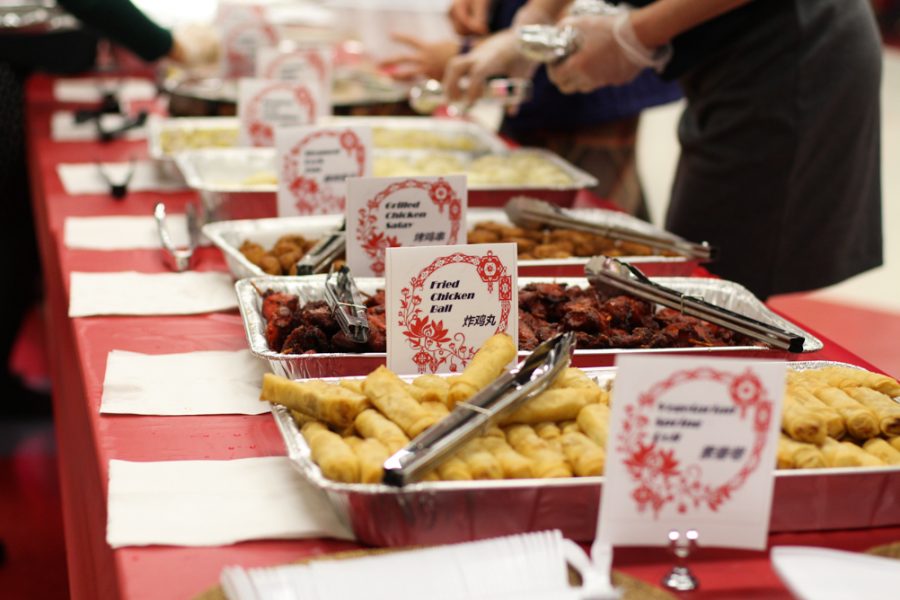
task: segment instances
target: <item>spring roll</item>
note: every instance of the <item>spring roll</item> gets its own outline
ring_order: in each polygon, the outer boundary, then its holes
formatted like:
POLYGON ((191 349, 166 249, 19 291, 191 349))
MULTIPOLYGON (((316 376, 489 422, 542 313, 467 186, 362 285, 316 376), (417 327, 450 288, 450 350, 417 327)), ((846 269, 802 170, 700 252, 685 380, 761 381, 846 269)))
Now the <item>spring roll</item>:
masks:
POLYGON ((577 419, 577 423, 582 432, 586 435, 600 447, 605 450, 607 445, 608 430, 610 410, 608 406, 600 404, 592 404, 583 408, 578 415, 577 419))
MULTIPOLYGON (((786 391, 783 411, 790 405, 801 407, 810 412, 801 412, 796 415, 799 420, 795 421, 795 427, 804 424, 809 425, 810 413, 812 418, 822 421, 827 435, 836 439, 842 439, 846 433, 846 428, 844 420, 838 412, 831 408, 806 389, 795 386, 789 386, 786 391)), ((809 441, 815 443, 821 443, 821 441, 812 439, 794 438, 803 441, 809 441)))
POLYGON ((395 423, 400 426, 407 435, 413 438, 427 428, 435 423, 437 419, 422 408, 420 404, 407 393, 404 383, 392 372, 382 365, 366 377, 363 384, 363 390, 370 401, 382 413, 395 423))
POLYGON ((383 444, 391 455, 408 445, 410 440, 399 427, 376 410, 368 409, 359 414, 355 421, 355 428, 366 438, 374 438, 383 444))
POLYGON ((560 422, 560 428, 563 434, 571 432, 583 433, 575 420, 560 422))
POLYGON ((579 368, 569 367, 562 372, 553 383, 550 389, 558 389, 563 388, 584 390, 590 399, 587 403, 601 402, 608 405, 608 392, 602 388, 589 376, 579 368))
POLYGON ((514 450, 507 442, 504 433, 499 436, 492 435, 484 437, 480 439, 482 446, 491 453, 500 465, 503 471, 504 478, 511 479, 525 479, 534 477, 531 460, 514 450))
POLYGON ((561 477, 572 477, 572 470, 562 454, 553 449, 551 445, 537 436, 533 428, 527 425, 513 425, 506 430, 507 441, 513 449, 532 460, 533 475, 540 478, 561 477))
POLYGON ((316 380, 297 382, 270 373, 264 374, 260 399, 283 405, 340 428, 350 427, 357 416, 371 405, 366 397, 340 386, 316 380))
POLYGON ((360 465, 355 453, 338 434, 330 431, 324 424, 317 422, 310 422, 303 426, 301 431, 310 448, 313 460, 318 464, 324 476, 335 481, 347 483, 355 483, 360 481, 360 465))
POLYGON ((460 458, 454 456, 449 458, 439 465, 436 470, 439 480, 471 480, 474 478, 471 471, 466 463, 460 458))
POLYGON ((533 428, 536 434, 542 439, 549 441, 554 439, 558 439, 561 435, 561 431, 555 422, 544 422, 533 425, 533 428))
POLYGON ((782 469, 805 468, 822 468, 826 467, 826 462, 821 450, 815 445, 796 441, 783 434, 779 438, 777 450, 777 468, 782 469))
POLYGON ((879 421, 879 427, 886 436, 893 436, 900 435, 900 404, 888 396, 873 389, 862 387, 844 389, 853 398, 874 412, 879 421))
POLYGON ((429 401, 436 402, 440 402, 446 405, 449 405, 449 394, 450 384, 446 378, 435 375, 428 374, 420 376, 413 380, 412 384, 414 387, 422 390, 421 402, 429 401))
POLYGON ((560 439, 563 451, 576 476, 598 476, 603 474, 605 463, 605 451, 582 433, 578 432, 563 433, 560 439))
POLYGON ((820 444, 824 442, 825 438, 828 434, 824 418, 819 414, 806 408, 796 399, 795 390, 788 390, 784 396, 782 414, 782 429, 792 438, 798 441, 820 444))
POLYGON ((874 373, 861 369, 856 369, 836 366, 824 368, 818 371, 818 376, 833 386, 842 388, 863 387, 871 389, 891 397, 900 396, 900 384, 897 380, 886 375, 874 373))
POLYGON ((900 450, 900 436, 896 436, 888 438, 889 443, 895 448, 899 450, 900 450))
POLYGON ((849 442, 841 442, 828 438, 821 447, 821 450, 829 467, 860 467, 883 466, 885 463, 873 455, 868 453, 858 446, 849 442))
POLYGON ((435 418, 435 422, 439 421, 448 415, 449 411, 444 403, 433 401, 427 401, 421 403, 422 408, 429 414, 435 418))
POLYGON ((486 479, 502 479, 504 475, 503 470, 501 465, 494 455, 476 438, 467 443, 457 454, 457 457, 463 461, 469 469, 473 479, 479 480, 486 479))
POLYGON ((900 465, 900 450, 896 449, 887 441, 882 438, 874 438, 866 441, 863 445, 863 449, 868 453, 873 455, 888 465, 900 465))
POLYGON ((451 407, 462 401, 466 400, 485 387, 506 371, 507 365, 514 360, 517 354, 517 349, 511 337, 505 334, 496 334, 487 340, 483 347, 479 349, 460 375, 451 381, 449 393, 449 403, 451 407))
POLYGON ((368 438, 364 439, 354 436, 344 438, 345 443, 351 448, 359 461, 360 471, 360 481, 363 483, 381 483, 383 478, 383 467, 384 463, 390 455, 387 448, 375 438, 368 438))
POLYGON ((880 434, 880 428, 878 418, 874 412, 857 401, 840 388, 828 386, 822 386, 812 392, 817 398, 837 411, 844 419, 848 433, 856 439, 869 439, 880 434))
POLYGON ((362 385, 364 379, 343 379, 339 381, 339 385, 360 395, 364 395, 362 385))
MULTIPOLYGON (((525 403, 502 420, 502 425, 519 424, 534 424, 547 421, 562 421, 575 419, 583 408, 590 404, 599 403, 597 396, 588 390, 576 388, 557 388, 547 390, 525 403)), ((596 393, 603 392, 597 388, 596 393)))

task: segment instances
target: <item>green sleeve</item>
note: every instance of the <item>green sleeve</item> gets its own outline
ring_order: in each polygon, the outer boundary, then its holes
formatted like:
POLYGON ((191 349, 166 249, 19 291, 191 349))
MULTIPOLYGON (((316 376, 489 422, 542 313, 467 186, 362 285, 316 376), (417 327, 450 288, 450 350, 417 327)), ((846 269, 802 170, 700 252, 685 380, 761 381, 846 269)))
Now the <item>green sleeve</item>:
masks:
POLYGON ((171 32, 152 21, 128 0, 57 0, 60 5, 83 23, 101 34, 133 52, 145 61, 153 61, 166 56, 172 48, 173 40, 171 32))

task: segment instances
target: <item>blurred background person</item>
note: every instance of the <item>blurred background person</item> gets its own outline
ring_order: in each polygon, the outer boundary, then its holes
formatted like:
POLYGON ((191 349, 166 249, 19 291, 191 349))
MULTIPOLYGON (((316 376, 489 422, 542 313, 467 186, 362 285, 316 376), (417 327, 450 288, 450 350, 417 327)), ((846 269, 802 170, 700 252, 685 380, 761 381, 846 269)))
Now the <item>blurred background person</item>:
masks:
MULTIPOLYGON (((640 112, 646 108, 679 99, 681 95, 677 83, 661 81, 653 71, 644 72, 633 82, 626 85, 608 87, 584 94, 565 95, 549 82, 545 67, 536 68, 528 61, 510 60, 511 68, 487 74, 526 77, 533 81, 533 94, 530 100, 504 116, 499 132, 519 145, 542 147, 553 151, 597 178, 598 184, 591 191, 600 197, 611 201, 630 214, 649 221, 649 216, 635 163, 635 146, 640 112)), ((513 25, 550 21, 538 3, 521 0, 453 0, 449 12, 454 28, 463 40, 426 40, 406 34, 395 34, 395 40, 406 44, 410 51, 385 61, 398 77, 410 79, 422 76, 441 80, 449 63, 458 71, 491 67, 492 63, 504 61, 507 55, 518 56, 518 44, 513 25), (491 37, 469 43, 474 37, 497 32, 491 37)))
POLYGON ((4 399, 0 414, 18 411, 47 410, 46 396, 28 391, 9 369, 10 353, 24 317, 40 297, 41 272, 30 201, 24 140, 23 89, 27 76, 40 71, 61 74, 79 73, 91 69, 95 61, 97 42, 100 37, 110 39, 148 62, 169 58, 185 65, 216 61, 218 53, 218 41, 211 29, 200 26, 186 26, 170 30, 157 25, 128 0, 59 0, 59 5, 79 20, 82 27, 35 33, 0 32, 0 132, 0 187, 4 192, 0 253, 9 258, 5 275, 17 287, 0 295, 0 397, 4 399))

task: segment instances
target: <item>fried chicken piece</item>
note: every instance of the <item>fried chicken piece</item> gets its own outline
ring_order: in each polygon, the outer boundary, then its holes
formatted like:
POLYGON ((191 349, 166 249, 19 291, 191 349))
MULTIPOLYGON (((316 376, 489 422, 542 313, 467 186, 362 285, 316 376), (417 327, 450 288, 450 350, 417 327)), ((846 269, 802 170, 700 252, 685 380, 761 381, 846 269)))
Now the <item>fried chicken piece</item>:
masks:
POLYGON ((301 324, 290 333, 285 341, 281 351, 284 354, 302 354, 310 352, 327 352, 329 348, 329 340, 325 333, 319 328, 301 324))

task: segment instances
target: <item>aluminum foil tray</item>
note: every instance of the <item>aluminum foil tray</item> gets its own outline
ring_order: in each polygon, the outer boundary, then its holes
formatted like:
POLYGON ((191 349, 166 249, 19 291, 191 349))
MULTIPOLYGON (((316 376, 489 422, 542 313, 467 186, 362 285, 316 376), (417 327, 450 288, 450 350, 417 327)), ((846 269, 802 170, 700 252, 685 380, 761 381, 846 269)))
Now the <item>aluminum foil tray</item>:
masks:
MULTIPOLYGON (((188 186, 200 191, 208 221, 276 217, 277 173, 276 156, 274 148, 215 148, 180 152, 174 159, 188 186), (248 184, 248 180, 261 177, 268 181, 248 184)), ((552 153, 541 149, 526 148, 518 150, 537 154, 561 168, 572 180, 566 185, 519 185, 515 186, 479 184, 468 186, 468 206, 503 206, 510 198, 524 194, 563 206, 570 206, 579 191, 596 185, 596 179, 552 153)), ((394 156, 402 156, 404 151, 384 150, 394 156)), ((407 155, 421 154, 422 150, 408 150, 407 155)))
MULTIPOLYGON (((289 458, 301 475, 327 495, 340 518, 352 529, 360 542, 376 546, 401 546, 443 544, 548 529, 560 529, 565 537, 582 542, 593 540, 604 477, 478 481, 426 482, 399 488, 373 484, 343 484, 326 479, 312 460, 309 449, 288 411, 282 407, 272 406, 273 415, 285 442, 289 458)), ((900 525, 900 467, 789 470, 776 471, 770 532, 812 531, 900 525)), ((615 369, 587 369, 601 385, 608 385, 614 377, 615 369)), ((821 361, 789 363, 790 368, 800 370, 847 364, 821 361)))
MULTIPOLYGON (((149 154, 166 176, 181 179, 182 175, 178 169, 174 157, 175 152, 167 152, 163 146, 162 138, 166 132, 178 132, 186 135, 193 133, 201 135, 217 132, 233 132, 236 145, 239 127, 238 119, 234 117, 182 117, 180 118, 155 118, 150 120, 148 127, 148 136, 147 140, 149 154)), ((179 150, 198 149, 211 146, 205 145, 199 145, 192 148, 183 148, 179 150)))
MULTIPOLYGON (((467 142, 467 148, 456 148, 456 150, 478 155, 488 153, 502 153, 508 151, 508 145, 497 135, 486 128, 474 122, 458 119, 426 117, 353 117, 335 116, 321 118, 319 124, 333 126, 354 126, 388 130, 392 132, 418 131, 463 137, 467 142)), ((396 147, 396 149, 407 150, 421 149, 428 150, 443 150, 439 148, 434 148, 415 145, 411 146, 396 147)), ((385 149, 389 146, 379 145, 377 134, 375 144, 378 149, 385 149)), ((454 148, 443 148, 447 150, 454 150, 454 148)))
MULTIPOLYGON (((203 231, 207 238, 222 251, 230 271, 236 279, 267 276, 262 270, 244 257, 239 250, 242 243, 248 240, 269 248, 283 235, 298 235, 314 239, 339 226, 343 217, 339 215, 318 215, 313 216, 223 221, 205 225, 203 231)), ((649 256, 634 256, 618 258, 635 265, 649 276, 688 276, 692 274, 700 261, 681 257, 649 256)), ((520 276, 560 276, 575 277, 583 275, 587 258, 569 258, 563 259, 518 260, 518 272, 520 276)), ((658 235, 671 235, 645 222, 623 213, 598 209, 574 209, 567 212, 584 221, 598 222, 628 228, 634 231, 658 235)), ((467 212, 468 229, 472 229, 478 222, 492 221, 509 224, 505 211, 497 209, 473 209, 467 212)))
MULTIPOLYGON (((250 349, 256 356, 268 360, 274 372, 290 378, 310 378, 367 374, 387 361, 384 353, 349 354, 351 353, 287 355, 269 349, 265 339, 265 322, 261 313, 261 298, 258 291, 270 289, 297 294, 303 303, 324 298, 324 276, 299 277, 271 276, 245 279, 236 283, 238 300, 250 349)), ((653 278, 660 284, 776 326, 805 338, 804 353, 819 351, 823 346, 821 341, 801 328, 773 313, 748 290, 736 283, 717 279, 691 278, 653 278)), ((581 350, 576 349, 572 362, 573 366, 584 367, 613 366, 616 355, 637 353, 695 354, 729 357, 750 357, 770 359, 796 359, 799 355, 772 348, 755 346, 726 347, 581 350)), ((590 284, 583 278, 523 278, 518 279, 519 287, 532 283, 558 282, 585 287, 590 284)), ((382 278, 357 278, 357 284, 361 292, 371 294, 384 285, 382 278)), ((526 356, 528 352, 520 352, 520 356, 526 356)))

